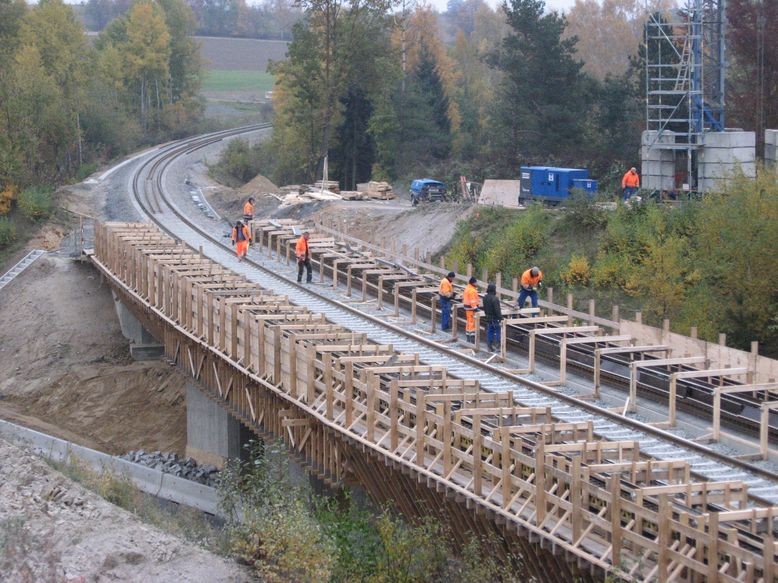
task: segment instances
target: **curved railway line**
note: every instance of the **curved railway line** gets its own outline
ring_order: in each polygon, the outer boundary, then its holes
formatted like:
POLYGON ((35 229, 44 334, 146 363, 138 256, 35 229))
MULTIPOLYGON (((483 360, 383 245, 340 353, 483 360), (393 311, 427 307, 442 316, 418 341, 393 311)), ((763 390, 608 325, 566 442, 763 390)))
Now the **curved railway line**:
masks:
MULTIPOLYGON (((444 368, 452 377, 478 382, 483 389, 499 393, 511 392, 519 404, 540 409, 549 407, 555 421, 571 425, 587 423, 599 438, 619 442, 631 441, 640 443, 640 453, 653 459, 686 461, 694 476, 711 481, 730 480, 748 485, 749 498, 752 502, 768 506, 778 504, 778 475, 768 469, 729 456, 692 441, 556 391, 542 383, 533 381, 486 363, 360 310, 346 303, 298 284, 281 275, 273 268, 251 259, 236 265, 230 248, 221 239, 205 230, 183 212, 167 194, 164 182, 166 170, 179 158, 227 138, 264 129, 269 125, 256 125, 216 133, 175 143, 151 155, 136 168, 131 179, 132 194, 141 211, 165 233, 221 263, 225 263, 262 286, 315 313, 323 313, 328 321, 354 332, 369 334, 372 341, 391 347, 400 354, 416 354, 422 364, 444 368)), ((530 434, 522 437, 523 448, 529 455, 538 446, 530 434)), ((487 419, 483 427, 490 426, 487 419)))

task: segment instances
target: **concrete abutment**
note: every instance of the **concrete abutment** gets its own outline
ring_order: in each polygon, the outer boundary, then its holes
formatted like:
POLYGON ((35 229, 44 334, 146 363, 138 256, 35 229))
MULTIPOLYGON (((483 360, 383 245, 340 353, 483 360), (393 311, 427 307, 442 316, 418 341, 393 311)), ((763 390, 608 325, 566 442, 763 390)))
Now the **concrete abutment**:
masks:
POLYGON ((152 360, 160 358, 164 353, 164 346, 155 338, 153 334, 146 329, 143 324, 138 318, 112 290, 112 296, 123 336, 130 342, 130 354, 134 360, 152 360))

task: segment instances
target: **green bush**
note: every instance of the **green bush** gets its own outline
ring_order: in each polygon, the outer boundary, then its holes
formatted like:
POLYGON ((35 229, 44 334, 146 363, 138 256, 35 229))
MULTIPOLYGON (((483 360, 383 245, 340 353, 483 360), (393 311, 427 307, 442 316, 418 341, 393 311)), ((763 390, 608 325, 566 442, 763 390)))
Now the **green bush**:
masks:
POLYGON ((0 217, 0 247, 5 247, 12 243, 16 238, 16 232, 14 224, 6 217, 0 217))
POLYGON ((24 190, 19 194, 18 201, 18 205, 23 215, 28 219, 37 221, 45 218, 51 214, 54 206, 53 191, 50 187, 42 186, 34 186, 24 190))

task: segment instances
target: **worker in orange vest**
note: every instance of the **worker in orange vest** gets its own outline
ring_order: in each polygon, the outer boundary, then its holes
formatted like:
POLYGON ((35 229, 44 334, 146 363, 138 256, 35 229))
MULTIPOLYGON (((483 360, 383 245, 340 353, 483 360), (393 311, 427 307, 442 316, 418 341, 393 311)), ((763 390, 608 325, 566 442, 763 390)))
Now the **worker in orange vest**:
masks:
MULTIPOLYGON (((244 203, 243 210, 243 221, 246 226, 250 227, 251 222, 254 218, 254 204, 255 200, 253 197, 249 197, 249 199, 244 203)), ((249 241, 253 238, 250 236, 249 241)), ((249 228, 250 234, 252 230, 249 228)))
POLYGON ((466 338, 468 342, 473 343, 475 342, 476 327, 475 322, 475 314, 479 307, 480 300, 477 287, 477 279, 471 276, 463 293, 463 301, 466 317, 466 338))
POLYGON ((453 283, 456 274, 452 271, 447 274, 441 281, 439 285, 439 298, 441 310, 441 330, 446 331, 450 329, 451 323, 451 303, 455 297, 453 283))
POLYGON ((640 179, 635 167, 633 167, 625 173, 622 179, 622 185, 623 193, 622 191, 623 200, 626 201, 632 196, 636 194, 640 186, 640 179))
POLYGON ((537 290, 542 284, 543 275, 537 266, 533 266, 522 274, 520 283, 521 285, 518 302, 518 308, 522 309, 528 297, 531 299, 531 304, 533 308, 538 308, 538 295, 537 290))
POLYGON ((251 196, 246 202, 243 207, 243 219, 248 225, 248 221, 254 220, 254 205, 255 199, 251 196))
POLYGON ((250 237, 249 230, 239 219, 232 231, 231 238, 235 246, 239 261, 241 261, 247 252, 250 237))
POLYGON ((299 284, 302 280, 303 270, 307 269, 307 275, 306 282, 309 283, 312 281, 312 270, 310 260, 309 242, 310 235, 308 231, 304 231, 297 242, 295 251, 298 264, 298 272, 297 281, 299 284))

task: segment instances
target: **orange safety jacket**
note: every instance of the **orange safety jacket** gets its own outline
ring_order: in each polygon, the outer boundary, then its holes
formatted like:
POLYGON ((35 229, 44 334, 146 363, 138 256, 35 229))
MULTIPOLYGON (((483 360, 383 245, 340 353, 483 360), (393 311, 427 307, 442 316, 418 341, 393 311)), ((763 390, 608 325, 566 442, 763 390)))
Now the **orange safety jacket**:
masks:
POLYGON ((296 247, 295 252, 298 259, 299 260, 303 261, 309 257, 309 245, 304 236, 301 236, 296 243, 296 247))
POLYGON ((539 271, 537 276, 533 277, 531 274, 531 269, 527 269, 522 275, 521 278, 521 283, 522 287, 535 287, 543 278, 542 271, 539 271))
POLYGON ((243 215, 245 216, 249 216, 253 217, 254 213, 254 206, 251 202, 247 201, 244 205, 243 210, 243 215))
MULTIPOLYGON (((250 236, 249 229, 244 225, 241 230, 243 235, 243 241, 250 241, 250 236)), ((233 227, 231 238, 232 238, 233 243, 238 243, 238 232, 236 227, 233 227)))
POLYGON ((446 276, 441 281, 439 287, 439 294, 444 297, 449 298, 453 297, 453 285, 446 276))
POLYGON ((624 174, 622 181, 622 188, 628 188, 626 187, 635 188, 639 188, 640 184, 640 179, 638 174, 633 172, 630 170, 624 174))
POLYGON ((480 301, 478 291, 476 287, 472 284, 468 284, 465 288, 463 294, 463 304, 466 309, 473 310, 478 309, 480 301))

